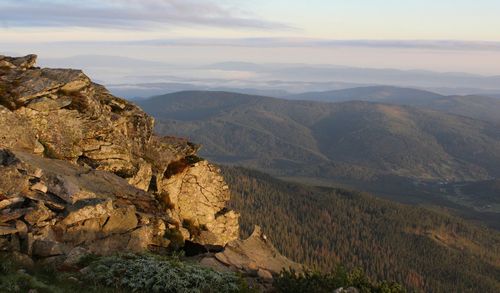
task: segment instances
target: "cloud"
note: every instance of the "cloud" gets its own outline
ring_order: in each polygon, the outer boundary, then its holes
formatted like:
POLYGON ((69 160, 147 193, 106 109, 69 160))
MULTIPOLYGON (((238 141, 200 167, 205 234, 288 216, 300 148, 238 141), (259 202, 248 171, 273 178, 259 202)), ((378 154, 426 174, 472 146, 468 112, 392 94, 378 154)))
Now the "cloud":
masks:
POLYGON ((110 0, 106 1, 88 0, 84 1, 66 0, 0 0, 0 18, 4 26, 11 27, 79 27, 131 29, 131 28, 142 29, 154 28, 160 26, 187 25, 198 25, 220 27, 258 28, 262 29, 289 28, 284 24, 268 21, 221 5, 212 0, 110 0))
POLYGON ((400 40, 396 39, 392 40, 345 40, 325 39, 303 38, 281 38, 277 37, 259 38, 206 38, 195 37, 191 38, 173 38, 151 39, 113 40, 59 40, 49 40, 43 43, 49 44, 72 45, 97 45, 140 46, 163 47, 220 47, 265 48, 344 48, 387 49, 442 51, 479 51, 500 52, 500 41, 480 41, 458 40, 400 40))
POLYGON ((441 50, 492 51, 500 51, 500 42, 484 41, 439 40, 337 40, 315 39, 293 38, 249 38, 227 39, 217 39, 187 38, 185 39, 168 39, 128 42, 128 44, 154 45, 157 46, 210 46, 233 47, 261 47, 265 48, 308 47, 325 48, 346 47, 379 48, 410 49, 441 50))

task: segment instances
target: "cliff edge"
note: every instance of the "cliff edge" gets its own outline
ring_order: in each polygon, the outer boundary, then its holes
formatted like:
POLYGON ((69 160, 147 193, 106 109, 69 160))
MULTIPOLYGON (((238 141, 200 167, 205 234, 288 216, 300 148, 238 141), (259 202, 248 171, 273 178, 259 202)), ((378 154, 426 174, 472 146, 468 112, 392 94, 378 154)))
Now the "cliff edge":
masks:
MULTIPOLYGON (((240 256, 235 256, 235 247, 245 247, 239 239, 238 214, 225 206, 231 194, 217 167, 197 156, 198 146, 184 139, 172 137, 158 137, 153 132, 154 120, 134 104, 111 95, 104 87, 92 82, 81 70, 37 68, 35 54, 19 58, 0 56, 0 250, 20 252, 36 260, 58 259, 66 260, 82 251, 102 255, 120 252, 165 251, 182 247, 186 241, 210 249, 216 247, 219 254, 210 261, 222 260, 221 265, 230 266, 237 260, 241 269, 245 269, 240 256), (224 252, 223 246, 231 248, 224 252)), ((271 264, 269 270, 275 272, 287 266, 296 266, 279 257, 280 265, 271 264)), ((250 247, 261 247, 264 251, 269 246, 263 242, 250 247)), ((237 254, 244 255, 253 253, 239 249, 237 254)), ((267 266, 253 266, 264 271, 267 266)), ((274 255, 279 255, 269 243, 274 255)))

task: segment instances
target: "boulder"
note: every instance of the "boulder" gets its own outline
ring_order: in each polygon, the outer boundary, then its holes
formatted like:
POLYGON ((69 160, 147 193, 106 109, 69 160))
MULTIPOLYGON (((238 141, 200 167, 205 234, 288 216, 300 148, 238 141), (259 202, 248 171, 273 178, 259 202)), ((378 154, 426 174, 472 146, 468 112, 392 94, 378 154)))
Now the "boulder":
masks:
MULTIPOLYGON (((0 104, 0 125, 3 125, 0 128, 0 147, 5 148, 12 148, 34 152, 39 147, 35 131, 31 127, 31 123, 28 119, 17 114, 0 104)), ((1 90, 1 84, 0 87, 0 96, 2 95, 1 90)))
POLYGON ((26 56, 17 58, 5 56, 0 56, 0 67, 6 67, 12 69, 17 68, 22 69, 26 69, 31 68, 36 64, 36 60, 37 56, 33 54, 31 54, 26 56))
POLYGON ((63 244, 59 242, 40 240, 35 240, 33 244, 33 250, 32 252, 33 256, 40 257, 47 257, 61 255, 65 254, 65 252, 68 252, 68 247, 67 247, 63 244))
POLYGON ((0 215, 0 223, 6 223, 11 221, 16 220, 20 218, 27 213, 33 209, 17 209, 15 210, 3 210, 1 214, 0 215))
POLYGON ((16 227, 4 226, 0 226, 0 236, 7 235, 9 235, 17 233, 18 231, 16 227))
POLYGON ((83 257, 89 255, 89 251, 86 249, 82 247, 75 247, 68 253, 66 258, 62 264, 64 268, 68 269, 77 268, 79 263, 83 257))
POLYGON ((224 272, 230 272, 232 271, 231 268, 223 264, 212 257, 203 257, 199 262, 200 265, 206 267, 213 269, 217 271, 224 272))
POLYGON ((120 233, 124 233, 133 229, 137 227, 138 221, 135 212, 135 206, 126 206, 126 207, 114 209, 114 211, 110 213, 108 218, 101 231, 106 234, 120 233))
POLYGON ((254 231, 251 236, 244 240, 233 240, 226 245, 223 252, 215 254, 215 258, 222 263, 228 266, 233 267, 244 272, 253 271, 261 272, 262 277, 267 276, 270 274, 278 274, 285 269, 292 269, 296 271, 301 271, 302 267, 298 264, 289 260, 278 252, 267 238, 262 232, 259 226, 255 226, 254 231))
POLYGON ((16 228, 18 232, 21 237, 26 237, 29 230, 28 231, 28 227, 26 223, 20 220, 17 220, 15 223, 16 228))
POLYGON ((259 268, 257 272, 257 275, 261 278, 265 280, 271 280, 273 279, 273 275, 268 271, 264 269, 259 268))
POLYGON ((145 251, 147 247, 143 249, 142 248, 135 250, 129 248, 128 244, 131 238, 130 232, 125 234, 115 234, 105 238, 93 241, 88 247, 88 249, 91 253, 101 255, 110 255, 120 251, 142 252, 145 251))
POLYGON ((69 227, 60 224, 57 227, 62 234, 60 239, 66 243, 70 243, 74 245, 83 245, 94 242, 96 239, 100 239, 106 235, 100 231, 106 222, 108 215, 98 218, 94 218, 85 220, 73 225, 69 227))
POLYGON ((65 107, 71 104, 72 100, 71 98, 67 97, 63 97, 55 99, 56 100, 46 97, 40 97, 29 102, 27 106, 29 108, 37 111, 44 112, 52 111, 60 109, 65 107))
POLYGON ((142 163, 139 168, 139 171, 132 178, 128 179, 129 184, 133 185, 142 190, 147 191, 148 191, 151 181, 153 175, 152 168, 151 164, 147 163, 142 163))
POLYGON ((48 189, 48 187, 44 184, 40 182, 39 182, 35 184, 30 187, 30 189, 35 191, 39 191, 43 193, 47 193, 48 189))
POLYGON ((61 225, 69 226, 79 222, 82 222, 86 220, 98 218, 110 215, 113 210, 113 203, 111 199, 94 199, 92 200, 80 201, 78 205, 72 206, 69 211, 67 216, 61 221, 61 225))
POLYGON ((174 173, 161 181, 159 187, 160 191, 165 193, 168 203, 172 205, 178 217, 181 221, 190 221, 192 225, 211 232, 215 237, 208 244, 214 244, 223 245, 232 240, 237 239, 239 231, 238 220, 238 214, 232 211, 227 210, 226 204, 230 197, 229 189, 220 173, 219 169, 206 161, 200 161, 191 165, 185 166, 183 170, 178 173, 174 173))
POLYGON ((16 204, 23 203, 25 199, 26 198, 20 197, 12 197, 14 198, 10 198, 0 201, 0 209, 4 209, 16 204))
POLYGON ((29 210, 24 216, 24 220, 28 223, 33 226, 40 226, 41 224, 42 223, 51 219, 56 215, 41 202, 40 202, 35 205, 33 209, 29 210))

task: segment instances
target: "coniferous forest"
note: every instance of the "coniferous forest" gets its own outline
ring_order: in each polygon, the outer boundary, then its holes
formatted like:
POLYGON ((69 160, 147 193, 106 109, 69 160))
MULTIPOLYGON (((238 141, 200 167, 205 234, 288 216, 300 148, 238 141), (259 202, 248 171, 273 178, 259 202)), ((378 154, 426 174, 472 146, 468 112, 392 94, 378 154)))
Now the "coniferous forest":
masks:
POLYGON ((412 207, 383 200, 362 193, 346 190, 302 185, 278 180, 266 174, 241 168, 223 167, 224 175, 232 190, 232 207, 241 213, 242 236, 246 236, 252 231, 254 223, 260 225, 269 236, 277 248, 287 256, 312 268, 327 272, 342 264, 349 269, 362 268, 369 277, 400 282, 410 291, 441 292, 498 292, 500 288, 500 234, 496 231, 470 224, 456 217, 419 207, 412 207))

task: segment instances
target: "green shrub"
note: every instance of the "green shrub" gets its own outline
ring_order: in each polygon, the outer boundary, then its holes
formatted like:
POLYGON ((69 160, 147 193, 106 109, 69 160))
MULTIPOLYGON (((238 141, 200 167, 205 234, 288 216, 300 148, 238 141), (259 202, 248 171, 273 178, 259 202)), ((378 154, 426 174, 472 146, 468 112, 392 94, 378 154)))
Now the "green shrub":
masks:
POLYGON ((30 274, 27 270, 23 268, 18 264, 8 255, 2 255, 0 258, 0 292, 26 292, 31 289, 35 289, 39 292, 62 292, 51 286, 49 282, 45 282, 36 276, 30 274))
POLYGON ((360 269, 356 269, 351 272, 347 272, 343 267, 338 267, 333 271, 327 274, 316 271, 306 271, 302 273, 298 273, 292 270, 282 272, 279 277, 274 280, 274 286, 277 292, 298 293, 303 292, 320 293, 332 292, 336 289, 342 287, 344 288, 353 287, 357 288, 360 292, 388 293, 399 293, 405 292, 404 288, 398 284, 386 282, 376 283, 371 282, 360 269))
POLYGON ((85 279, 90 282, 94 282, 95 285, 103 285, 119 289, 131 290, 133 292, 239 292, 245 289, 241 279, 236 275, 232 273, 222 273, 206 268, 180 261, 176 259, 150 255, 137 255, 125 254, 127 255, 105 257, 93 262, 85 273, 85 279))

